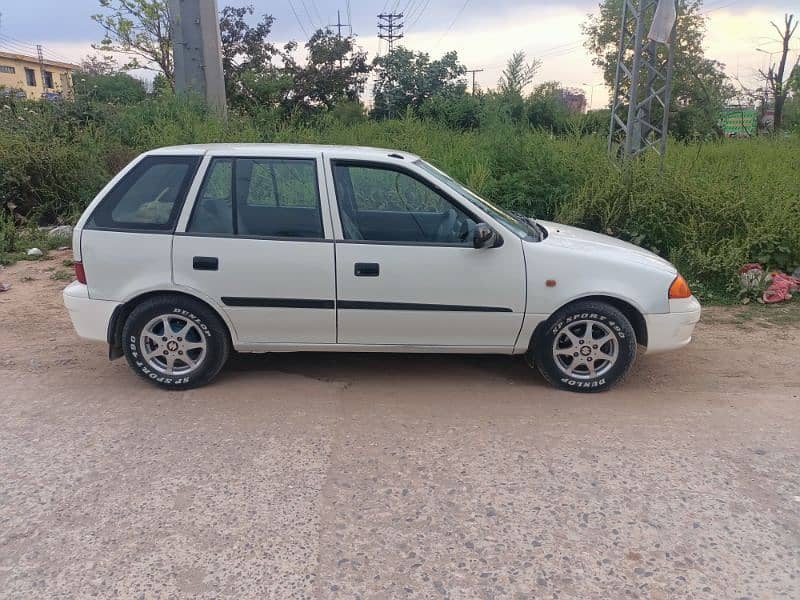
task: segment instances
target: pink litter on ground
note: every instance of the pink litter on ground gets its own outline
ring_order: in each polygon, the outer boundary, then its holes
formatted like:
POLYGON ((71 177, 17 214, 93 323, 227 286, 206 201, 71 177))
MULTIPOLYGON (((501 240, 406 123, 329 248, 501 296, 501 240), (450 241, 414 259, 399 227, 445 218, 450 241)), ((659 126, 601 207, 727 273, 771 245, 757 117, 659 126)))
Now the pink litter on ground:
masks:
POLYGON ((9 290, 10 288, 11 290, 11 284, 4 283, 0 283, 0 292, 4 292, 9 290))
POLYGON ((785 301, 791 299, 791 294, 800 291, 800 278, 796 278, 782 273, 772 273, 772 281, 770 285, 763 295, 763 301, 767 304, 773 304, 785 301))

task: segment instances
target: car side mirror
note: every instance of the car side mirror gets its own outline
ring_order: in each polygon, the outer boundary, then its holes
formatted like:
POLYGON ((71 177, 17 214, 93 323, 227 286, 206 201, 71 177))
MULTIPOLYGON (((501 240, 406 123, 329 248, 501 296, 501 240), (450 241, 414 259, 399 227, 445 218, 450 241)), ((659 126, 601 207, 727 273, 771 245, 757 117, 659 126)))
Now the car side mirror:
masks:
POLYGON ((497 234, 490 226, 485 223, 478 223, 475 227, 474 231, 473 244, 476 249, 489 248, 493 247, 497 240, 497 234))

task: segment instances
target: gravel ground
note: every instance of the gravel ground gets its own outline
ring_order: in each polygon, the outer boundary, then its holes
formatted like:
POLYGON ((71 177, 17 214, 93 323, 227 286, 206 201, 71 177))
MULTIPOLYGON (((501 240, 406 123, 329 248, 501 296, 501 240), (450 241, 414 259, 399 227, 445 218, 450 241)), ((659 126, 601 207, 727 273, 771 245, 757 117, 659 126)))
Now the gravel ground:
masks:
POLYGON ((122 361, 108 363, 105 348, 78 340, 60 301, 62 253, 48 261, 19 264, 0 273, 14 287, 0 296, 0 595, 4 598, 746 598, 800 598, 800 326, 797 319, 743 319, 736 309, 710 309, 689 349, 672 355, 643 357, 623 388, 598 397, 553 391, 520 361, 504 357, 305 354, 268 357, 235 357, 213 386, 184 393, 164 393, 138 379, 122 361))

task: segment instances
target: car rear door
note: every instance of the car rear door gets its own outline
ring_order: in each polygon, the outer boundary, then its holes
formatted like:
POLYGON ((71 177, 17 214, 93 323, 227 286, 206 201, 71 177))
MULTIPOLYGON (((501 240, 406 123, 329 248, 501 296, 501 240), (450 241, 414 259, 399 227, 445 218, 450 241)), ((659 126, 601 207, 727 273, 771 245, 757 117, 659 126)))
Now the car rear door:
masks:
POLYGON ((486 221, 412 168, 395 163, 377 163, 354 159, 339 159, 326 156, 328 188, 335 191, 336 263, 337 276, 338 340, 340 344, 468 348, 490 351, 511 351, 519 334, 525 310, 525 270, 520 238, 508 234, 500 247, 477 250, 472 245, 471 232, 477 222, 486 221))
POLYGON ((311 150, 298 149, 290 151, 271 150, 268 155, 254 151, 232 153, 216 152, 205 159, 203 180, 190 213, 186 211, 175 235, 173 249, 174 280, 177 285, 197 290, 222 306, 233 324, 240 346, 264 344, 335 344, 336 338, 334 247, 329 206, 323 187, 324 175, 320 154, 311 150))

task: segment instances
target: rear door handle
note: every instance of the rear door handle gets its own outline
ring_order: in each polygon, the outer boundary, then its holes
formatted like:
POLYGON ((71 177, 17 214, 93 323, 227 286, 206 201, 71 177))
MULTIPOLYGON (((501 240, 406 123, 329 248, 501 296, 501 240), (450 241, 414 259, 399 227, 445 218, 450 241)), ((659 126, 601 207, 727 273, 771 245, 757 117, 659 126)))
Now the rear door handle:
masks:
POLYGON ((355 276, 360 277, 378 277, 380 273, 380 267, 378 263, 355 263, 354 272, 355 276))
POLYGON ((195 256, 193 259, 193 269, 196 270, 217 271, 219 267, 219 262, 217 257, 212 257, 195 256))

